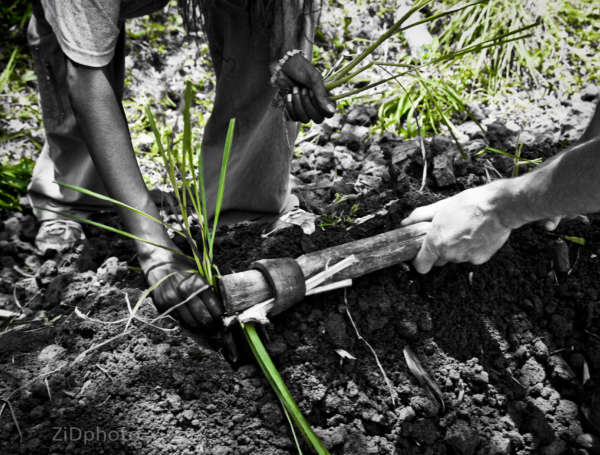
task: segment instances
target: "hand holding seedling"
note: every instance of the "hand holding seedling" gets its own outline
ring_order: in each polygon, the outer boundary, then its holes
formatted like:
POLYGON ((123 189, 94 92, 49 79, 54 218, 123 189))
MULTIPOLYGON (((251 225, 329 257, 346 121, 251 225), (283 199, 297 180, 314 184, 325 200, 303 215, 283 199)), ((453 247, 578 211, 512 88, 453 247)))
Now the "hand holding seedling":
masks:
POLYGON ((306 123, 311 120, 317 123, 321 122, 327 117, 331 117, 335 112, 335 104, 330 98, 321 75, 317 69, 300 53, 296 53, 286 60, 276 75, 274 82, 284 95, 284 103, 287 115, 292 120, 306 123))
POLYGON ((219 300, 211 290, 207 282, 198 273, 194 273, 195 265, 182 256, 162 250, 157 250, 153 256, 142 262, 142 267, 151 286, 161 283, 153 289, 154 302, 160 313, 166 311, 172 307, 177 306, 173 311, 173 315, 183 324, 190 329, 214 329, 220 326, 221 317, 223 313, 223 307, 219 300))

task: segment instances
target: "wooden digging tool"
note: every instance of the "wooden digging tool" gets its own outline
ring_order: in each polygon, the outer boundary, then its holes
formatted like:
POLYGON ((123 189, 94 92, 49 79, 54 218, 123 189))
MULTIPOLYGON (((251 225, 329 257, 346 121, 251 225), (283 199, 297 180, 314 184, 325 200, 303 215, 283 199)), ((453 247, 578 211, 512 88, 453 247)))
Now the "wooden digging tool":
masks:
POLYGON ((280 313, 303 299, 306 291, 306 280, 349 257, 354 256, 356 261, 331 277, 328 282, 354 278, 410 260, 415 257, 425 236, 430 229, 431 223, 423 222, 390 231, 370 237, 302 255, 295 259, 287 258, 260 260, 252 264, 252 269, 245 271, 222 276, 219 281, 220 294, 227 314, 234 315, 274 297, 275 303, 269 314, 274 315, 280 313))

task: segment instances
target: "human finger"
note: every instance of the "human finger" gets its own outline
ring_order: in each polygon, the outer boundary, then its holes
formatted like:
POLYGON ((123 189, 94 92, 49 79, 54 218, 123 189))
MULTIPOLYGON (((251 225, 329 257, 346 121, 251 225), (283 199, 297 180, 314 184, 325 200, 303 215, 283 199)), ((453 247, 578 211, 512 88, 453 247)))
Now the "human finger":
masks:
POLYGON ((213 319, 217 320, 221 319, 225 311, 221 300, 209 289, 200 294, 200 297, 204 303, 205 306, 213 319))
POLYGON ((317 123, 321 123, 324 119, 324 116, 320 112, 313 104, 313 100, 310 95, 311 91, 306 88, 302 88, 300 92, 300 96, 304 110, 310 118, 312 120, 317 123))
POLYGON ((181 323, 190 328, 197 329, 199 328, 199 324, 185 305, 182 305, 174 310, 174 312, 181 323))
POLYGON ((305 112, 300 95, 300 89, 295 85, 292 90, 292 105, 293 109, 294 119, 303 123, 306 123, 310 121, 309 115, 305 112))
POLYGON ((413 261, 413 265, 418 273, 424 274, 429 272, 434 264, 438 261, 439 255, 436 250, 432 243, 431 237, 429 233, 425 238, 417 255, 413 261))
POLYGON ((196 275, 190 275, 179 283, 178 290, 179 296, 182 301, 188 300, 185 306, 200 327, 210 327, 215 325, 213 318, 206 306, 204 300, 199 296, 208 291, 206 283, 196 275), (204 288, 205 290, 200 293, 198 291, 204 288))
POLYGON ((285 98, 284 106, 285 106, 286 115, 288 120, 293 120, 295 121, 293 110, 293 102, 292 93, 288 93, 285 98))
POLYGON ((545 230, 549 231, 553 231, 557 228, 560 223, 562 219, 562 217, 558 216, 546 220, 543 222, 543 226, 545 230))
POLYGON ((324 116, 331 117, 335 112, 335 103, 330 98, 321 75, 311 64, 307 69, 309 81, 309 86, 310 90, 314 95, 317 107, 319 107, 324 116))
POLYGON ((308 90, 309 95, 311 99, 313 106, 315 106, 323 117, 329 118, 333 116, 333 113, 327 110, 324 110, 320 105, 313 90, 308 90))
POLYGON ((401 221, 401 226, 404 226, 424 221, 431 221, 436 213, 438 207, 437 202, 432 204, 424 206, 419 207, 413 210, 406 218, 401 221))

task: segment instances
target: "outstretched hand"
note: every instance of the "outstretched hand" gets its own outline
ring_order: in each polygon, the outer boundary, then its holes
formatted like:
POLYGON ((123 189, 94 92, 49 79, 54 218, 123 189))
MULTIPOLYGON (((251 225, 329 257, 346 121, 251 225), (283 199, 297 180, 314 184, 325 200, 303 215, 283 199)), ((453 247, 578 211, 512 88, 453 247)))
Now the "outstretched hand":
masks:
POLYGON ((211 332, 220 326, 221 317, 224 310, 219 300, 202 277, 198 274, 192 272, 195 266, 185 258, 170 252, 161 252, 141 265, 151 286, 157 283, 162 279, 166 279, 153 290, 154 303, 159 311, 163 312, 174 306, 178 305, 171 314, 178 319, 187 328, 211 332), (164 278, 172 273, 172 277, 164 278))
POLYGON ((311 120, 317 123, 323 122, 324 118, 333 116, 335 112, 335 104, 330 98, 321 75, 317 69, 302 55, 298 53, 289 58, 282 67, 275 82, 284 96, 285 109, 290 120, 306 123, 311 120))
POLYGON ((450 262, 470 262, 474 264, 481 264, 489 260, 506 241, 510 234, 512 229, 503 223, 493 203, 500 188, 491 184, 480 187, 466 190, 456 195, 429 205, 417 208, 406 218, 402 222, 403 226, 419 222, 428 221, 432 223, 431 229, 425 238, 418 253, 413 262, 415 269, 420 273, 428 273, 433 266, 440 266, 450 262))

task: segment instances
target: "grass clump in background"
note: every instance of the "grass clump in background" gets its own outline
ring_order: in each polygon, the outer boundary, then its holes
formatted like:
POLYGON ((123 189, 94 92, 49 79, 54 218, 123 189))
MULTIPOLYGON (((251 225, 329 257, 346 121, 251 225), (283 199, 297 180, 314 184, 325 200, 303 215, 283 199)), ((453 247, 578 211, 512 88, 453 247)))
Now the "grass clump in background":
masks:
POLYGON ((15 164, 4 164, 0 165, 0 209, 5 210, 22 210, 19 201, 20 197, 26 194, 28 184, 31 179, 34 163, 31 159, 23 158, 15 164))

